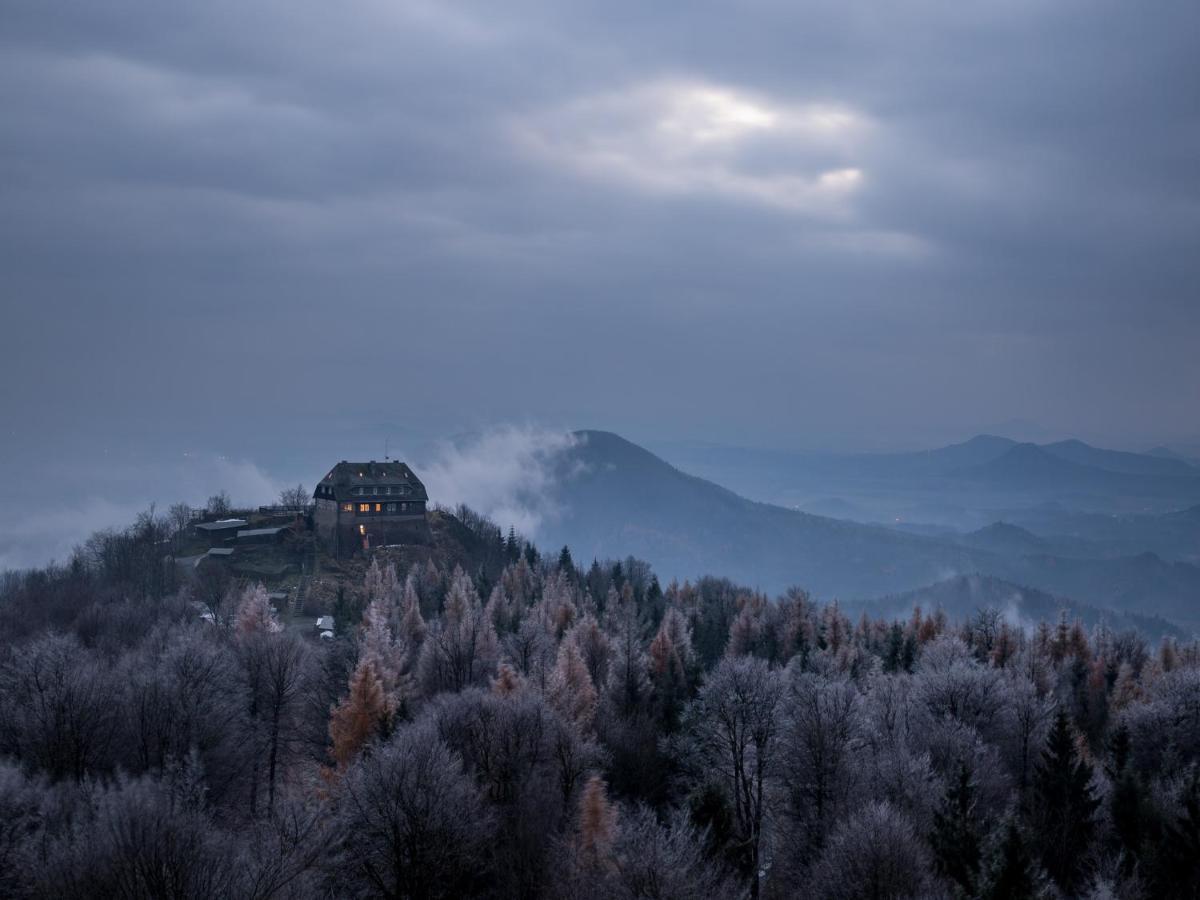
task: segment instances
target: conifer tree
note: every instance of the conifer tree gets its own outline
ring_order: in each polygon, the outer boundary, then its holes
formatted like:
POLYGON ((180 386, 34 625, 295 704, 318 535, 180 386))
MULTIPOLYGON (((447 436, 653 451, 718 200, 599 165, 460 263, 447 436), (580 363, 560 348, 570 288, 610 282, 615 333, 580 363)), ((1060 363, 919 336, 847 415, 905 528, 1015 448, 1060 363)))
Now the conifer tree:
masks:
POLYGON ((1193 764, 1180 796, 1181 811, 1164 825, 1161 842, 1151 874, 1156 894, 1169 900, 1197 900, 1200 896, 1200 770, 1193 764))
POLYGON ((498 696, 507 697, 517 693, 523 687, 523 680, 520 674, 507 662, 499 664, 496 675, 491 681, 492 692, 498 696))
POLYGON ((1009 814, 1002 823, 982 877, 981 889, 978 894, 979 900, 1035 900, 1041 895, 1038 870, 1025 837, 1015 816, 1009 814))
POLYGON ((961 897, 973 896, 978 878, 981 860, 980 844, 975 824, 975 793, 971 773, 967 763, 962 761, 955 779, 949 786, 940 808, 935 811, 933 829, 930 839, 937 871, 953 882, 961 897))
POLYGON ((569 547, 565 544, 560 552, 558 563, 558 570, 573 580, 575 576, 575 568, 569 547))
POLYGON ((1123 853, 1123 866, 1129 872, 1134 866, 1140 854, 1143 839, 1142 788, 1136 773, 1129 764, 1132 748, 1132 743, 1129 728, 1125 723, 1121 723, 1114 732, 1109 745, 1109 762, 1106 771, 1112 783, 1109 799, 1109 810, 1113 826, 1116 849, 1123 853))
POLYGON ((247 588, 243 593, 235 617, 235 629, 241 635, 275 633, 281 631, 281 626, 276 619, 265 588, 261 583, 247 588))
POLYGON ((586 665, 578 647, 573 640, 567 639, 560 644, 555 668, 550 681, 549 696, 552 703, 566 719, 575 723, 582 733, 590 733, 595 712, 597 695, 586 665))
POLYGON ((581 795, 578 824, 580 856, 585 865, 603 867, 609 864, 618 825, 617 811, 609 801, 604 781, 599 775, 593 774, 588 780, 581 795))
POLYGON ((374 659, 368 656, 361 659, 350 680, 350 692, 332 711, 329 726, 329 731, 332 742, 331 754, 340 769, 344 769, 372 738, 386 733, 390 720, 391 712, 381 679, 374 659))
POLYGON ((1092 768, 1080 755, 1075 745, 1075 736, 1066 711, 1060 709, 1056 716, 1034 777, 1035 799, 1035 816, 1043 866, 1054 881, 1067 893, 1077 887, 1084 859, 1096 827, 1096 811, 1100 803, 1091 786, 1092 768))
POLYGON ((536 547, 533 543, 528 543, 525 548, 524 557, 526 562, 530 568, 536 570, 540 562, 540 554, 536 547))

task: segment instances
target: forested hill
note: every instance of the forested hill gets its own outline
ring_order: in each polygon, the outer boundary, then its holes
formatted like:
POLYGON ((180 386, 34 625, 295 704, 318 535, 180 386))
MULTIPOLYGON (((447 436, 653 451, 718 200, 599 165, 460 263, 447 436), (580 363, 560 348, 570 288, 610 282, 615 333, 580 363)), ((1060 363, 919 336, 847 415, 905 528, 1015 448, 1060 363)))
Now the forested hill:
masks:
MULTIPOLYGON (((368 558, 321 567, 339 588, 295 618, 261 582, 230 578, 222 595, 201 601, 202 572, 171 584, 160 553, 174 538, 149 516, 127 532, 103 534, 62 567, 7 576, 0 585, 0 610, 24 620, 0 638, 0 897, 245 898, 387 897, 602 900, 725 898, 871 900, 884 883, 890 898, 1132 897, 1191 898, 1200 879, 1200 723, 1200 644, 1167 638, 1154 647, 1136 632, 1064 618, 1020 623, 995 606, 957 618, 943 609, 855 618, 796 589, 773 599, 720 577, 666 585, 634 558, 576 565, 569 551, 548 555, 468 510, 434 516, 431 545, 379 549, 368 558), (336 615, 336 628, 318 631, 313 617, 336 615)), ((1001 600, 1011 586, 988 582, 972 586, 974 600, 1001 600)))
MULTIPOLYGON (((1039 545, 1037 536, 1002 527, 960 538, 952 535, 926 536, 750 501, 709 481, 682 472, 646 450, 609 432, 580 431, 577 444, 558 458, 553 502, 560 515, 547 521, 542 537, 546 546, 570 545, 577 558, 635 556, 647 559, 663 577, 684 579, 715 572, 773 593, 798 584, 822 597, 860 600, 912 590, 958 575, 981 573, 1061 595, 1088 606, 1164 617, 1191 630, 1200 629, 1200 567, 1189 562, 1166 560, 1152 553, 1129 552, 1141 534, 1164 546, 1193 546, 1197 533, 1185 514, 1136 519, 1106 519, 1109 528, 1126 523, 1120 542, 1105 543, 1059 537, 1039 545)), ((988 442, 946 449, 956 464, 1001 450, 990 464, 1005 471, 1032 453, 1053 472, 1086 468, 1027 445, 1013 445, 1006 450, 988 442)))
POLYGON ((711 482, 681 472, 649 452, 612 433, 589 431, 579 433, 580 443, 560 458, 555 501, 562 515, 546 524, 546 545, 569 544, 580 558, 635 555, 649 560, 664 577, 693 577, 713 572, 775 592, 797 583, 825 596, 843 593, 866 596, 931 582, 946 574, 979 569, 977 550, 875 526, 818 516, 747 500, 711 482))

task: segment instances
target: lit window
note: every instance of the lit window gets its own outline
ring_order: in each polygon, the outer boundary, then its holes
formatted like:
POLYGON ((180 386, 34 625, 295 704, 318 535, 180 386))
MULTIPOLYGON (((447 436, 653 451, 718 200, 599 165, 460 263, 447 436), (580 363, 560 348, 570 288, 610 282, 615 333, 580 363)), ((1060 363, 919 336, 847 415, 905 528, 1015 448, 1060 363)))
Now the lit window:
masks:
POLYGON ((353 512, 353 503, 345 503, 341 506, 344 512, 353 512))
POLYGON ((382 511, 382 504, 376 502, 375 507, 375 512, 378 513, 382 511))
POLYGON ((366 513, 370 511, 370 503, 359 503, 359 513, 366 513))

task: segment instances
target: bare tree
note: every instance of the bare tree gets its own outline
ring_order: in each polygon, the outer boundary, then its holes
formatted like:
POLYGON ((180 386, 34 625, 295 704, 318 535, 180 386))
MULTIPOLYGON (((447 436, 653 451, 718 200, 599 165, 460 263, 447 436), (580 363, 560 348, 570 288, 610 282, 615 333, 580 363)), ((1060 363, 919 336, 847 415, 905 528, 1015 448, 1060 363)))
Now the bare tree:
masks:
POLYGON ((117 729, 119 702, 117 689, 108 669, 73 638, 49 634, 20 648, 0 667, 0 750, 36 765, 53 779, 70 778, 78 780, 102 770, 109 762, 108 753, 117 729))
POLYGON ((297 484, 296 486, 283 489, 280 493, 279 498, 280 505, 286 508, 299 510, 305 508, 308 504, 310 496, 303 484, 297 484))
POLYGON ((758 897, 762 865, 764 828, 769 802, 768 780, 772 776, 779 744, 783 683, 779 673, 770 669, 764 660, 752 657, 727 657, 720 662, 689 709, 689 741, 684 743, 684 754, 696 776, 714 781, 732 808, 736 848, 742 858, 751 886, 751 897, 758 897))
POLYGON ((930 867, 926 846, 913 824, 887 803, 871 803, 839 827, 812 871, 806 893, 821 900, 873 900, 884 897, 904 900, 930 897, 933 893, 929 875, 930 867))
POLYGON ((225 516, 229 514, 232 509, 232 502, 227 491, 223 490, 209 497, 206 506, 207 513, 212 516, 225 516))
POLYGON ((354 763, 339 784, 336 803, 341 835, 336 893, 348 893, 344 878, 361 886, 361 892, 390 897, 434 898, 473 895, 479 888, 486 845, 491 833, 491 820, 473 779, 464 770, 461 759, 446 746, 429 723, 401 727, 389 742, 354 763))
POLYGON ((186 503, 180 502, 169 507, 167 517, 171 530, 174 548, 177 552, 191 522, 192 508, 186 503))
POLYGON ((851 801, 858 771, 857 756, 862 743, 862 718, 860 697, 854 685, 846 681, 830 681, 814 674, 800 674, 798 668, 793 672, 784 701, 785 723, 781 731, 781 782, 785 792, 787 817, 794 833, 789 845, 802 865, 808 855, 819 851, 833 824, 851 801))

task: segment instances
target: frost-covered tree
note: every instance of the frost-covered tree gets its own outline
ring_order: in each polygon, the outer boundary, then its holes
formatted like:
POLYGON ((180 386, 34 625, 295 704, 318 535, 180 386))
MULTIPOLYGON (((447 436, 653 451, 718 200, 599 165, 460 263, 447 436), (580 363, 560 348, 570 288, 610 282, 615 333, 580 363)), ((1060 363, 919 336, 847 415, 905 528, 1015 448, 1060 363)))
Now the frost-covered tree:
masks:
POLYGON ((432 724, 404 725, 387 742, 353 762, 337 785, 333 797, 338 823, 335 851, 337 866, 330 869, 330 892, 406 898, 462 897, 475 894, 484 884, 488 855, 484 852, 492 835, 493 821, 474 781, 464 769, 461 759, 443 743, 432 724))
POLYGON ((772 793, 769 784, 776 766, 781 725, 781 700, 784 688, 780 673, 770 670, 765 660, 745 657, 728 657, 717 666, 687 712, 687 738, 681 743, 687 764, 697 782, 710 781, 718 787, 732 810, 736 839, 743 852, 743 866, 751 886, 751 897, 758 897, 763 856, 764 830, 772 793))

